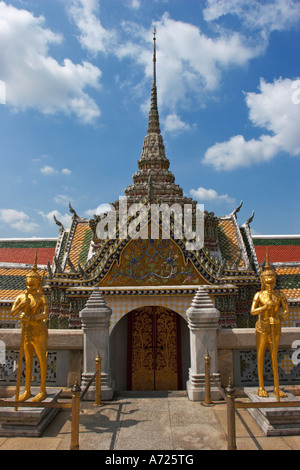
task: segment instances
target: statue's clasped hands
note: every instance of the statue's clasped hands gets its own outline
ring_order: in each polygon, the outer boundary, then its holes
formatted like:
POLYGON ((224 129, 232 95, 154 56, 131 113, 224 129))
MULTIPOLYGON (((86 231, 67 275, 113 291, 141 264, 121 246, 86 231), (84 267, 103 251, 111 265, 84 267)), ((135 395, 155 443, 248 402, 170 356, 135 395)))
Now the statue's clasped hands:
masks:
POLYGON ((31 316, 24 312, 20 315, 20 317, 21 321, 26 322, 28 322, 32 320, 31 316))

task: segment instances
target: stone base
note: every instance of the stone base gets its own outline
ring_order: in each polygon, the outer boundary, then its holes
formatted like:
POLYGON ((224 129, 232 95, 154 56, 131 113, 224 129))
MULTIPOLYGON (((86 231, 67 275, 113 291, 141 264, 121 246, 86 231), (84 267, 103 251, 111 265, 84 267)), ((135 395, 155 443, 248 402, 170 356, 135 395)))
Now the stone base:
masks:
MULTIPOLYGON (((248 409, 249 412, 264 432, 266 436, 279 436, 300 435, 300 407, 279 407, 277 408, 258 408, 248 409)), ((276 402, 276 397, 273 391, 273 387, 264 387, 270 396, 267 398, 257 396, 257 388, 249 387, 245 387, 244 390, 250 401, 262 403, 271 402, 276 402)), ((282 398, 279 400, 283 402, 292 401, 300 401, 298 397, 280 387, 287 394, 287 398, 282 398)))
MULTIPOLYGON (((205 397, 205 374, 200 374, 198 375, 190 375, 190 379, 187 382, 187 394, 190 401, 204 401, 205 397)), ((217 401, 222 399, 219 388, 212 379, 211 381, 210 392, 212 401, 217 401)), ((216 381, 220 381, 220 373, 215 373, 211 375, 213 375, 216 381)))
MULTIPOLYGON (((12 407, 0 407, 0 437, 40 437, 43 432, 59 411, 59 408, 44 408, 19 407, 17 411, 12 407)), ((48 395, 42 403, 51 403, 56 401, 62 391, 60 388, 52 388, 47 391, 48 395)), ((32 388, 33 397, 40 391, 39 388, 32 388)), ((15 396, 6 400, 8 403, 15 400, 15 396)), ((30 399, 25 402, 29 402, 32 400, 30 399)))
MULTIPOLYGON (((101 400, 105 401, 109 401, 113 399, 114 394, 115 390, 115 382, 106 374, 101 373, 101 400)), ((93 381, 83 398, 84 401, 95 401, 95 382, 93 381)), ((83 373, 81 380, 81 390, 83 393, 93 374, 89 374, 83 373)))

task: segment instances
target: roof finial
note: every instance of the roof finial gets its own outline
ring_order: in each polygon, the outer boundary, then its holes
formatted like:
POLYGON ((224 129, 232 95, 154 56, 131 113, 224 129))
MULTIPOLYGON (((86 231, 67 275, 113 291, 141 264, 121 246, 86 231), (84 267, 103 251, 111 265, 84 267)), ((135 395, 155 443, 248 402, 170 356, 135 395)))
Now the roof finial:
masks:
POLYGON ((35 257, 34 264, 32 269, 37 270, 37 250, 36 248, 35 257))
POLYGON ((266 261, 265 268, 269 268, 270 267, 269 260, 268 245, 266 248, 266 261))
POLYGON ((154 28, 153 33, 153 40, 154 44, 153 51, 153 85, 156 85, 156 35, 157 31, 155 26, 154 28))
POLYGON ((160 134, 159 119, 157 103, 157 99, 156 76, 156 36, 157 32, 156 27, 154 27, 153 34, 153 40, 154 44, 153 49, 153 78, 151 94, 151 101, 149 117, 148 128, 148 133, 152 133, 152 132, 160 134))

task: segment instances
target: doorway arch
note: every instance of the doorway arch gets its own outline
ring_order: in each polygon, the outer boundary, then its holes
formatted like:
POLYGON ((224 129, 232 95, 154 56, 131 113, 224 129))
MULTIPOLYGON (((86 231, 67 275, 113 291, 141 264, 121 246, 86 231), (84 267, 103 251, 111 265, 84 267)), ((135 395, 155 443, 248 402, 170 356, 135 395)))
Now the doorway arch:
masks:
POLYGON ((186 320, 175 311, 163 306, 154 305, 135 308, 122 317, 112 330, 111 336, 112 370, 116 383, 116 390, 181 390, 186 388, 185 384, 188 379, 188 371, 190 364, 190 351, 189 330, 186 320))

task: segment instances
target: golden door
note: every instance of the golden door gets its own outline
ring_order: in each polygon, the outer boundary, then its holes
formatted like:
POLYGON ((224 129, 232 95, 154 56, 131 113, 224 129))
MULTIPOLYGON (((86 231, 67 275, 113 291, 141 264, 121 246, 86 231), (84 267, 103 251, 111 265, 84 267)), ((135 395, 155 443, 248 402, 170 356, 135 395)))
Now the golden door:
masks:
POLYGON ((180 339, 180 318, 175 312, 163 307, 145 307, 134 310, 128 314, 128 390, 176 390, 181 388, 181 362, 180 339))

